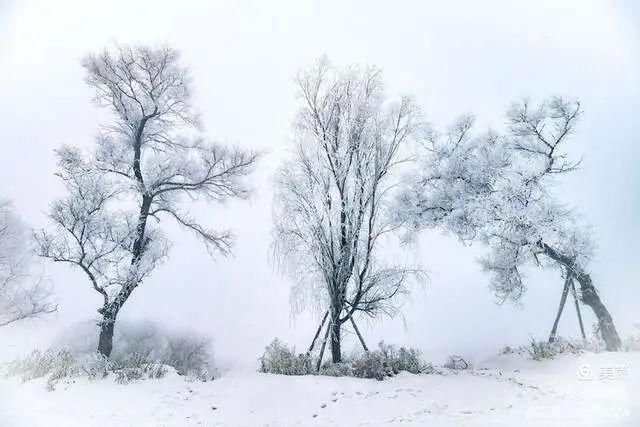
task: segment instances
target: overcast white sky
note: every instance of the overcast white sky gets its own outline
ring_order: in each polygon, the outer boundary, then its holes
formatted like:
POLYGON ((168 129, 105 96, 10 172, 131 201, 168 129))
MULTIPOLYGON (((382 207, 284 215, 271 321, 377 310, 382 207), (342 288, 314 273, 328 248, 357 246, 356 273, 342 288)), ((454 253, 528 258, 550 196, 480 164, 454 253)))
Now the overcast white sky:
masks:
MULTIPOLYGON (((115 43, 167 43, 183 52, 182 62, 192 70, 197 103, 210 138, 267 151, 257 174, 255 198, 223 207, 198 207, 198 216, 213 225, 234 227, 238 236, 234 258, 212 260, 197 240, 171 227, 174 244, 170 259, 134 293, 121 315, 130 319, 147 319, 196 328, 214 337, 221 359, 254 360, 272 337, 279 336, 301 349, 309 343, 316 321, 310 313, 291 320, 288 305, 289 283, 272 270, 268 257, 271 223, 271 174, 290 141, 290 125, 295 107, 294 73, 324 53, 336 64, 375 64, 382 68, 390 95, 414 94, 432 123, 444 126, 463 112, 476 112, 482 126, 502 126, 506 104, 526 95, 537 101, 553 93, 579 97, 586 111, 570 149, 578 156, 584 155, 583 167, 558 190, 569 202, 578 206, 593 226, 599 246, 592 276, 622 333, 629 332, 633 321, 639 321, 640 275, 638 271, 640 231, 640 8, 635 1, 558 0, 534 1, 247 1, 56 1, 0 0, 0 196, 12 198, 25 220, 34 227, 44 226, 46 205, 63 190, 55 178, 53 149, 64 143, 89 147, 105 113, 93 106, 80 63, 83 54, 115 43)), ((543 338, 550 328, 563 283, 556 273, 531 272, 528 276, 529 291, 520 307, 495 305, 486 278, 474 261, 483 249, 463 247, 454 238, 426 232, 408 254, 431 272, 425 288, 416 288, 404 309, 405 317, 363 325, 366 340, 414 344, 436 359, 454 351, 478 359, 507 344, 527 341, 530 335, 543 338)), ((59 293, 60 311, 54 320, 32 326, 41 336, 53 329, 95 316, 99 300, 82 275, 63 266, 47 266, 59 293)), ((567 309, 559 330, 563 334, 577 334, 574 311, 567 309)), ((595 319, 584 310, 589 325, 595 319)))

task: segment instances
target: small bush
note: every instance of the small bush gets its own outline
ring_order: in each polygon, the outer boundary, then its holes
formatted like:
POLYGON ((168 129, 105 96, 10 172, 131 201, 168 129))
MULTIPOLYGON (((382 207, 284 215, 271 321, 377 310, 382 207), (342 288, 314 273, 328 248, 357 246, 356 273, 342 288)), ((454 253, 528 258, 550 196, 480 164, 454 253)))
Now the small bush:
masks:
POLYGON ((56 354, 50 351, 44 352, 44 353, 39 350, 35 350, 23 358, 16 360, 10 363, 8 367, 8 374, 18 376, 24 381, 42 377, 52 372, 55 362, 56 354))
POLYGON ((114 367, 114 362, 98 353, 84 353, 76 356, 77 359, 84 374, 89 380, 93 380, 105 378, 114 367))
POLYGON ((355 376, 353 368, 351 363, 345 362, 334 363, 332 362, 326 362, 321 366, 319 374, 325 376, 341 377, 346 376, 355 376))
POLYGON ((312 373, 312 360, 310 355, 306 354, 300 354, 296 355, 293 348, 289 348, 283 344, 280 340, 276 338, 266 347, 263 355, 260 359, 260 372, 287 375, 306 375, 312 373))
MULTIPOLYGON (((213 380, 216 373, 211 342, 208 338, 188 331, 170 331, 150 322, 130 322, 122 321, 117 324, 114 336, 114 348, 110 359, 116 362, 121 362, 135 355, 142 355, 157 364, 163 364, 174 368, 178 374, 203 381, 213 380)), ((58 346, 71 349, 75 354, 94 353, 97 343, 97 335, 95 326, 85 325, 58 339, 58 346)))
POLYGON ((537 361, 554 358, 558 355, 567 353, 574 354, 579 354, 585 350, 585 343, 583 342, 571 341, 557 337, 556 340, 552 342, 544 341, 536 341, 532 339, 527 350, 532 359, 537 361))
POLYGON ((470 368, 471 364, 460 356, 456 355, 451 355, 443 366, 448 369, 453 370, 465 370, 470 368))
POLYGON ((550 359, 554 358, 557 353, 555 349, 558 346, 555 346, 551 343, 543 341, 539 341, 531 340, 528 350, 529 354, 531 358, 538 361, 545 359, 550 359))
POLYGON ((208 349, 210 348, 210 342, 208 338, 198 336, 194 334, 188 334, 186 335, 169 337, 161 359, 162 363, 175 368, 178 374, 183 375, 203 381, 213 380, 215 372, 213 363, 213 359, 208 349))
MULTIPOLYGON (((527 354, 534 360, 538 361, 543 360, 552 359, 561 354, 579 354, 586 351, 589 352, 598 353, 606 351, 606 344, 602 338, 597 323, 593 327, 593 333, 591 338, 581 339, 557 337, 552 343, 545 341, 537 341, 532 338, 527 346, 512 347, 508 346, 501 351, 502 354, 527 354)), ((621 351, 627 352, 640 351, 640 324, 635 324, 636 332, 622 340, 621 351)))
POLYGON ((129 383, 130 381, 145 378, 160 378, 166 374, 166 369, 163 365, 153 362, 145 355, 136 353, 117 361, 110 360, 98 354, 86 354, 76 355, 67 349, 50 350, 43 352, 36 350, 25 357, 10 364, 8 374, 20 376, 23 381, 46 377, 46 390, 54 390, 56 385, 62 380, 84 376, 92 380, 106 377, 109 373, 113 373, 117 382, 123 384, 129 383))
POLYGON ((353 371, 353 376, 361 378, 374 378, 378 380, 382 380, 388 376, 393 376, 395 373, 392 367, 393 363, 392 359, 387 359, 385 355, 380 351, 370 351, 364 353, 350 361, 353 371))
POLYGON ((433 367, 431 365, 424 362, 422 357, 422 353, 419 349, 400 347, 398 354, 398 367, 399 371, 405 371, 413 374, 428 373, 433 371, 433 367))
MULTIPOLYGON (((373 378, 381 380, 386 377, 395 375, 401 371, 405 371, 416 374, 423 373, 429 373, 433 371, 432 366, 423 362, 420 350, 402 347, 398 349, 394 346, 380 342, 377 350, 352 354, 339 363, 326 362, 321 365, 318 374, 337 377, 348 376, 363 378, 373 378)), ((290 375, 303 375, 316 373, 314 368, 315 364, 310 355, 306 354, 300 354, 296 355, 294 350, 281 343, 277 338, 265 349, 264 355, 260 359, 260 372, 290 375)))
POLYGON ((167 371, 165 366, 150 359, 148 354, 138 353, 133 353, 114 363, 112 370, 115 375, 116 382, 120 384, 127 384, 135 380, 139 380, 145 378, 163 378, 167 371))
POLYGON ((377 350, 367 352, 357 353, 347 357, 343 363, 334 364, 328 363, 324 365, 320 372, 321 375, 340 376, 352 376, 362 378, 374 378, 378 380, 393 376, 402 371, 409 372, 415 374, 426 373, 430 373, 434 370, 431 365, 424 362, 420 351, 416 349, 402 347, 398 348, 394 346, 380 342, 377 350))
POLYGON ((126 322, 117 329, 114 338, 114 350, 108 359, 95 352, 97 337, 96 329, 81 326, 76 334, 70 334, 57 340, 57 346, 43 352, 37 350, 9 365, 9 375, 19 376, 25 381, 36 378, 47 377, 47 388, 52 390, 61 379, 84 376, 92 380, 103 378, 113 374, 117 382, 124 384, 134 380, 163 377, 167 371, 167 366, 174 368, 178 374, 193 379, 204 381, 212 380, 215 373, 213 358, 210 351, 210 341, 206 338, 190 333, 169 333, 150 323, 130 324, 126 322))
POLYGON ((394 345, 385 344, 383 341, 378 344, 380 354, 381 354, 387 369, 389 371, 394 375, 402 371, 417 374, 431 372, 433 369, 431 365, 424 362, 422 357, 422 353, 419 349, 402 347, 396 349, 394 345))
POLYGON ((514 348, 510 346, 506 345, 500 352, 500 354, 505 354, 503 355, 510 354, 517 354, 519 349, 518 348, 514 348))

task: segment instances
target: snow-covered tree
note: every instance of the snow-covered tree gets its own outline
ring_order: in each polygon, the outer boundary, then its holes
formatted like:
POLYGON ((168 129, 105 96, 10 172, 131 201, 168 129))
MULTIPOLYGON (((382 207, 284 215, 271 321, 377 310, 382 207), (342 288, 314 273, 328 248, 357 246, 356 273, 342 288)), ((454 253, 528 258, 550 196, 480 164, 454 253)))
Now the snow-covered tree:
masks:
POLYGON ((425 146, 424 154, 415 182, 400 195, 397 216, 403 222, 412 224, 413 232, 422 228, 438 228, 447 230, 466 242, 479 241, 488 245, 491 251, 481 262, 485 270, 491 275, 492 285, 499 299, 518 300, 525 290, 521 269, 528 264, 557 268, 576 279, 580 286, 579 299, 592 309, 598 320, 600 330, 609 350, 619 349, 620 340, 610 315, 600 298, 588 273, 594 245, 590 230, 575 211, 560 200, 552 190, 559 177, 576 169, 580 162, 571 161, 564 149, 574 131, 581 112, 579 102, 553 96, 534 109, 526 102, 513 104, 507 115, 509 128, 505 136, 493 131, 472 135, 473 116, 463 116, 445 133, 432 131, 425 146))
POLYGON ((13 210, 12 204, 6 200, 0 200, 0 326, 4 326, 22 319, 31 318, 55 311, 56 307, 52 300, 52 289, 42 277, 34 278, 31 271, 33 260, 33 247, 30 233, 27 228, 18 217, 13 210))
POLYGON ((391 176, 404 159, 403 149, 419 125, 416 107, 407 97, 391 104, 385 97, 380 72, 374 68, 337 70, 322 58, 314 68, 299 73, 297 81, 301 102, 295 124, 295 145, 290 158, 279 170, 277 176, 275 206, 275 253, 282 266, 295 282, 293 296, 296 303, 316 303, 326 310, 328 321, 320 359, 329 333, 333 362, 341 362, 341 327, 350 321, 358 333, 353 317, 357 312, 372 317, 382 313, 395 314, 398 297, 405 292, 408 277, 417 271, 385 263, 379 252, 380 237, 394 229, 387 207, 391 187, 397 182, 391 176))
POLYGON ((191 104, 191 86, 187 70, 178 64, 178 52, 168 47, 151 48, 139 46, 118 48, 115 52, 106 51, 86 57, 83 65, 87 72, 87 82, 95 91, 98 105, 107 107, 113 114, 113 119, 96 139, 95 149, 85 152, 77 148, 65 147, 58 150, 59 164, 58 176, 64 181, 69 195, 52 203, 49 215, 56 229, 38 234, 40 255, 57 262, 69 263, 85 273, 91 285, 102 297, 98 351, 107 357, 111 353, 114 325, 118 314, 133 291, 167 255, 168 243, 157 224, 166 217, 194 232, 209 248, 224 255, 230 251, 233 235, 228 231, 213 231, 200 224, 183 207, 185 201, 200 199, 216 202, 231 198, 242 198, 248 196, 247 177, 252 171, 256 158, 256 154, 207 142, 200 136, 198 119, 191 104))

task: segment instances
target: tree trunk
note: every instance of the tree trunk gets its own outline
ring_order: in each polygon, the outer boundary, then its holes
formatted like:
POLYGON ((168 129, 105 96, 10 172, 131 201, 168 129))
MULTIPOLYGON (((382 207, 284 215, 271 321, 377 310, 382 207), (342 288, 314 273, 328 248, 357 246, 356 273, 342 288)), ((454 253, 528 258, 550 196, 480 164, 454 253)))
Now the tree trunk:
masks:
POLYGON ((539 245, 547 256, 563 265, 571 271, 580 285, 582 302, 593 310, 599 324, 599 328, 606 345, 607 351, 618 351, 621 346, 621 341, 617 332, 610 314, 601 300, 597 292, 592 283, 590 275, 579 269, 575 265, 572 259, 556 251, 544 242, 540 242, 539 245))
POLYGON ((571 274, 567 269, 567 275, 561 297, 560 304, 558 310, 549 338, 548 342, 551 343, 555 341, 558 326, 566 301, 570 285, 571 274))
POLYGON ((113 338, 115 322, 116 316, 105 313, 102 320, 99 325, 100 325, 100 331, 98 343, 98 352, 106 358, 110 357, 112 351, 113 345, 113 338))
MULTIPOLYGON (((113 331, 117 315, 131 294, 138 284, 137 277, 133 274, 125 283, 110 303, 97 311, 104 316, 100 324, 100 333, 98 345, 98 352, 102 354, 106 357, 110 356, 113 344, 113 331)), ((136 269, 145 249, 145 233, 147 220, 152 200, 151 196, 143 195, 136 231, 136 237, 133 244, 132 252, 131 269, 136 269)))
POLYGON ((585 274, 576 277, 581 286, 581 299, 583 303, 587 305, 592 309, 598 320, 599 328, 606 345, 607 351, 618 351, 621 346, 621 341, 617 332, 610 314, 597 293, 591 282, 589 275, 585 274))
POLYGON ((336 315, 334 321, 333 319, 330 325, 331 329, 331 345, 332 359, 333 363, 341 363, 341 325, 339 320, 339 316, 336 315))

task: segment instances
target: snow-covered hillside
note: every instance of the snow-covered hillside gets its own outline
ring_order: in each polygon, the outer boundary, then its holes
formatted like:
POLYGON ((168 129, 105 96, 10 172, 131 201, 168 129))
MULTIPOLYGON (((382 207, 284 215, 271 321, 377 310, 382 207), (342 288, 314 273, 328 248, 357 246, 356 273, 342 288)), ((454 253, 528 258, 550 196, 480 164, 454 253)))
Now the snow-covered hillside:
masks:
POLYGON ((120 385, 109 378, 92 382, 82 379, 59 384, 55 391, 46 391, 43 379, 23 383, 17 378, 0 378, 0 425, 9 427, 34 426, 136 426, 325 426, 388 425, 471 426, 640 426, 640 353, 588 353, 580 356, 563 356, 551 361, 534 362, 521 355, 502 355, 487 361, 471 371, 424 375, 403 374, 383 381, 348 378, 278 376, 244 371, 229 371, 211 383, 188 382, 171 371, 165 378, 120 385))

